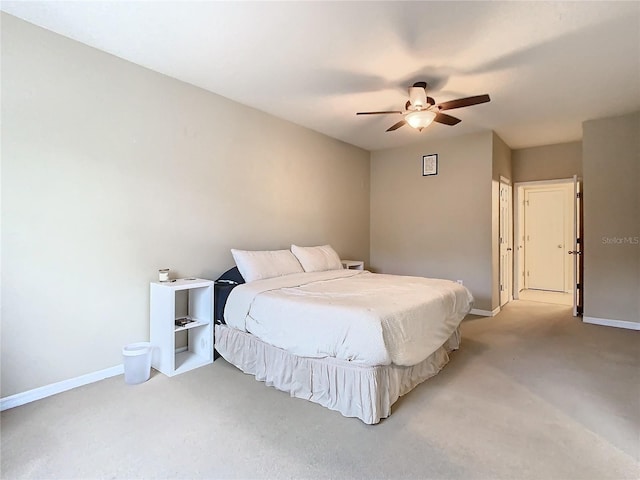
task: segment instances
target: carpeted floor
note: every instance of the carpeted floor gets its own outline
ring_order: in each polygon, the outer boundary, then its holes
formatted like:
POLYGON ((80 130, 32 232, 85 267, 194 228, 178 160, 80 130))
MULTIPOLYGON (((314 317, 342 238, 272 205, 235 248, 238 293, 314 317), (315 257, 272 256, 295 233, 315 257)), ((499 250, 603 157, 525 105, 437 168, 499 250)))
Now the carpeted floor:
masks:
POLYGON ((3 479, 179 478, 362 479, 637 479, 640 475, 640 345, 638 332, 585 324, 570 316, 570 307, 521 300, 512 302, 495 318, 469 316, 462 326, 463 344, 440 374, 424 383, 395 403, 392 416, 373 427, 263 385, 220 359, 211 365, 170 379, 156 372, 148 382, 133 386, 125 384, 121 375, 1 413, 1 475, 3 479))

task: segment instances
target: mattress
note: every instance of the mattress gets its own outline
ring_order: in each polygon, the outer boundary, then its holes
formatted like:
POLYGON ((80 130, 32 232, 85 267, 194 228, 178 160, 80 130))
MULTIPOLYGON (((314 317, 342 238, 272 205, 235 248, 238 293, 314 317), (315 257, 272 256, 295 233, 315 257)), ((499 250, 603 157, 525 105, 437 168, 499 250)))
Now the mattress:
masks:
POLYGON ((250 333, 264 342, 301 357, 318 358, 329 357, 359 365, 370 366, 390 365, 411 366, 421 363, 448 341, 472 306, 473 297, 465 287, 449 280, 379 274, 353 270, 331 270, 333 271, 299 273, 250 282, 234 288, 228 298, 224 313, 226 324, 241 331, 250 333))

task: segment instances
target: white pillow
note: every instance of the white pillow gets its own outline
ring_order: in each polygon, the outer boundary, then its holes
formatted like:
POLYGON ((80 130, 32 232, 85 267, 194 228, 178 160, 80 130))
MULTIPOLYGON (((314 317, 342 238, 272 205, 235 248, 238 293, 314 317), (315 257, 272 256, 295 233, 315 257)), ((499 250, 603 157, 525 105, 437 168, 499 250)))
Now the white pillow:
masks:
POLYGON ((291 251, 287 250, 265 251, 250 251, 231 249, 232 254, 239 271, 246 282, 257 280, 270 278, 295 273, 303 273, 303 268, 291 251))
POLYGON ((291 245, 291 250, 302 266, 305 272, 313 272, 331 270, 337 270, 343 268, 340 258, 333 248, 329 245, 310 247, 302 247, 295 245, 291 245))

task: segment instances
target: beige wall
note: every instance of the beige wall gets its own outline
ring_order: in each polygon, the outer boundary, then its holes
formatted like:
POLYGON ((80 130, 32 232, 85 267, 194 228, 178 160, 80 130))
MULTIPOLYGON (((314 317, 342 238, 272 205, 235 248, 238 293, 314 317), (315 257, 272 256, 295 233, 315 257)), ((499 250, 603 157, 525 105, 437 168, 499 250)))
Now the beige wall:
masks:
POLYGON ((500 181, 500 177, 503 177, 509 180, 512 180, 512 151, 508 145, 494 132, 492 134, 492 146, 493 150, 492 165, 492 178, 497 181, 500 181))
POLYGON ((583 124, 584 234, 584 317, 635 322, 640 322, 640 116, 640 112, 628 115, 588 121, 583 124))
POLYGON ((582 142, 572 142, 512 150, 513 182, 522 182, 570 178, 575 175, 582 176, 582 142))
POLYGON ((447 278, 453 280, 461 279, 475 296, 475 309, 492 310, 492 206, 491 189, 493 132, 483 132, 444 140, 432 141, 427 140, 410 146, 371 152, 371 265, 377 272, 447 278), (438 175, 422 177, 422 155, 438 153, 438 175))
POLYGON ((214 278, 233 264, 229 248, 287 248, 292 243, 308 245, 330 242, 344 258, 369 260, 369 153, 156 73, 2 14, 2 324, 2 397, 121 364, 122 345, 148 339, 149 281, 157 279, 157 268, 170 267, 175 275, 214 278))

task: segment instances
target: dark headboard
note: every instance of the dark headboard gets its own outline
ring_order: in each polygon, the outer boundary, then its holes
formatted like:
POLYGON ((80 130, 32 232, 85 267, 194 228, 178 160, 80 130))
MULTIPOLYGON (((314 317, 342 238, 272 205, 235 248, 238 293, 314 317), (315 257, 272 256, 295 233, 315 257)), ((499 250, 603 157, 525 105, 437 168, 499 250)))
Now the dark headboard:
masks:
POLYGON ((224 323, 224 310, 228 296, 232 289, 241 284, 246 282, 236 266, 226 271, 215 281, 214 290, 215 314, 215 320, 224 323))

